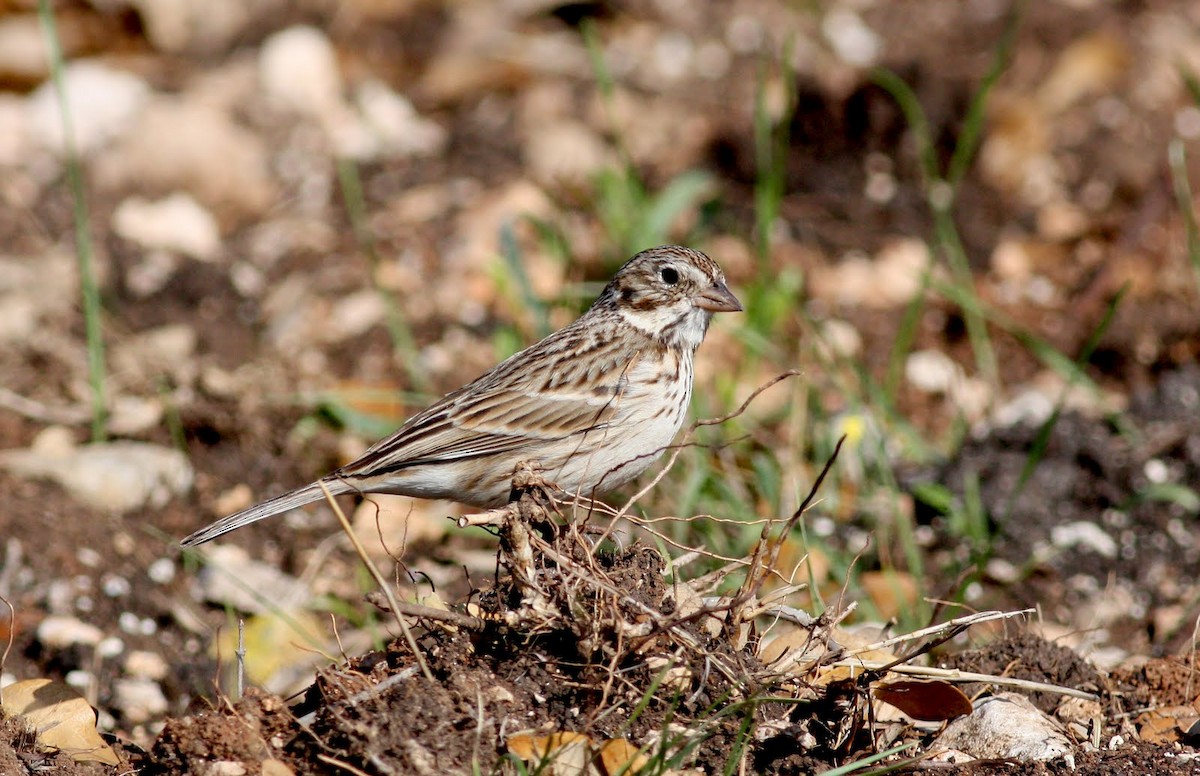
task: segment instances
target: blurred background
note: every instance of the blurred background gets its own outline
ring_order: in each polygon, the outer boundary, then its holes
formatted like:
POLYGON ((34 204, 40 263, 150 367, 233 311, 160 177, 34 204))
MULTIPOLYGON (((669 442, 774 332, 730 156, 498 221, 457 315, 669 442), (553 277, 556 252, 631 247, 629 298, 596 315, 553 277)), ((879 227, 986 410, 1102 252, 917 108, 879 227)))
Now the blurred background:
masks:
MULTIPOLYGON (((578 315, 622 261, 641 248, 676 241, 704 250, 723 266, 747 312, 718 319, 698 357, 695 417, 725 415, 777 374, 801 372, 761 393, 738 418, 698 430, 662 482, 637 503, 647 515, 722 518, 669 522, 646 541, 740 558, 762 530, 749 521, 792 514, 843 433, 848 441, 784 560, 815 592, 796 604, 818 609, 842 593, 860 602, 862 618, 919 626, 946 607, 1040 607, 1042 629, 1105 665, 1187 644, 1200 599, 1193 569, 1200 560, 1200 247, 1193 190, 1200 178, 1200 5, 1188 2, 921 0, 547 2, 543 0, 102 0, 48 3, 0 0, 0 591, 16 612, 0 621, 15 640, 0 683, 39 675, 69 681, 101 709, 101 727, 146 743, 195 696, 210 692, 218 653, 230 658, 233 614, 250 616, 251 681, 281 693, 298 685, 335 645, 330 615, 349 655, 384 638, 361 594, 370 586, 325 504, 232 534, 211 554, 181 556, 176 539, 222 515, 328 472, 428 403, 578 315)), ((453 505, 382 498, 353 517, 368 546, 397 555, 413 593, 455 599, 494 569, 494 538, 452 528, 453 505)))

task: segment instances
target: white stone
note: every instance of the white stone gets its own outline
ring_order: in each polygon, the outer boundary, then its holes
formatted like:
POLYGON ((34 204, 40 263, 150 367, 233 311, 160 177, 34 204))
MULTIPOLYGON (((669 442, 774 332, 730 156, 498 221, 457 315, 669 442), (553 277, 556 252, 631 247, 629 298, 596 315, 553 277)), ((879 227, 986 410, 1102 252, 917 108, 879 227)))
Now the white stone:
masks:
POLYGON ((435 121, 421 117, 408 99, 394 91, 381 81, 372 79, 365 82, 356 89, 356 104, 363 124, 377 142, 377 156, 392 158, 436 155, 444 149, 447 141, 447 131, 435 121))
POLYGON ((188 460, 180 451, 146 443, 123 441, 72 447, 70 434, 51 428, 39 435, 30 448, 0 451, 0 466, 18 475, 52 480, 59 483, 77 500, 91 507, 120 513, 145 506, 162 507, 173 497, 187 492, 192 485, 193 471, 188 460))
MULTIPOLYGON (((100 149, 131 128, 152 93, 149 85, 137 76, 91 60, 77 60, 66 65, 62 73, 77 153, 85 156, 100 149)), ((61 154, 64 148, 64 124, 60 109, 58 96, 51 81, 46 81, 29 96, 27 106, 31 137, 48 149, 61 154)))
POLYGON ((120 395, 111 399, 108 426, 110 433, 120 436, 132 436, 148 431, 161 423, 165 410, 162 399, 155 397, 120 395))
POLYGON ((1051 531, 1051 544, 1059 550, 1076 549, 1089 550, 1109 559, 1116 559, 1119 549, 1117 541, 1097 524, 1087 521, 1077 521, 1054 526, 1051 531))
POLYGON ((113 705, 129 724, 142 724, 165 714, 168 709, 168 703, 160 685, 152 679, 123 678, 113 681, 113 705))
POLYGON ((1054 760, 1071 752, 1071 745, 1058 724, 1035 707, 1023 696, 1013 693, 1002 693, 978 701, 972 714, 953 721, 935 741, 932 748, 960 750, 978 758, 1012 759, 1021 762, 1054 760))
POLYGON ((136 124, 114 148, 96 158, 94 180, 103 187, 185 191, 221 218, 243 219, 260 215, 275 202, 277 190, 269 169, 267 148, 262 138, 237 122, 226 109, 194 99, 158 96, 147 105, 136 124))
POLYGON ((123 667, 125 672, 131 677, 158 681, 166 677, 169 669, 167 661, 159 653, 141 650, 130 651, 125 660, 123 667))
POLYGON ((214 544, 205 546, 201 551, 205 557, 204 567, 198 577, 202 596, 206 601, 228 606, 241 611, 253 613, 291 609, 305 604, 312 596, 308 586, 300 580, 281 572, 274 566, 252 559, 244 549, 235 545, 214 544))
POLYGON ((527 138, 524 143, 523 155, 532 176, 537 182, 550 187, 586 183, 592 176, 613 164, 614 155, 597 134, 589 127, 578 121, 568 119, 556 121, 530 128, 527 138))
POLYGON ((836 7, 825 15, 822 21, 822 33, 829 42, 837 56, 846 63, 859 67, 868 67, 875 64, 882 53, 884 45, 881 37, 869 27, 858 13, 846 7, 836 7))
POLYGON ((0 16, 0 75, 33 81, 43 79, 48 73, 48 59, 43 37, 37 15, 16 13, 10 8, 5 15, 0 16))
POLYGON ((174 579, 176 572, 176 563, 170 558, 159 558, 151 563, 147 569, 147 576, 154 582, 158 584, 166 584, 174 579))
POLYGON ((50 615, 40 622, 37 629, 37 638, 42 645, 52 648, 63 648, 78 644, 94 646, 100 642, 103 637, 103 633, 98 627, 81 621, 73 617, 58 615, 50 615))
POLYGON ((16 167, 26 162, 30 147, 30 142, 26 132, 28 122, 25 102, 23 98, 7 94, 0 94, 0 167, 16 167))
POLYGON ((245 28, 260 7, 279 4, 260 0, 130 0, 130 4, 139 12, 148 39, 155 48, 161 51, 174 53, 192 50, 211 51, 228 45, 245 28))
POLYGON ((842 359, 856 359, 862 351, 863 341, 861 333, 848 321, 837 319, 828 319, 821 324, 820 331, 819 343, 826 351, 829 356, 842 359))
POLYGON ((907 381, 919 390, 929 393, 945 393, 950 390, 955 381, 962 379, 963 373, 961 367, 948 356, 938 350, 923 350, 911 353, 907 358, 905 364, 905 376, 907 381))
POLYGON ((0 342, 16 342, 28 339, 38 327, 38 305, 35 297, 27 297, 14 294, 0 295, 0 342))
POLYGON ((220 229, 214 216, 187 193, 176 192, 163 199, 154 201, 135 196, 124 199, 113 214, 112 226, 117 234, 148 249, 161 249, 180 253, 199 260, 210 261, 218 257, 221 246, 220 229))
POLYGON ((343 298, 333 305, 326 323, 321 329, 326 342, 338 342, 361 335, 373 327, 384 322, 387 312, 387 306, 378 292, 373 289, 362 289, 343 298))
POLYGON ((323 120, 336 116, 342 109, 342 83, 334 49, 327 36, 317 28, 301 25, 291 27, 269 37, 262 45, 259 56, 259 69, 261 84, 267 97, 299 113, 323 120))
POLYGON ((199 764, 197 768, 197 776, 244 776, 248 773, 245 765, 236 761, 212 761, 199 764))

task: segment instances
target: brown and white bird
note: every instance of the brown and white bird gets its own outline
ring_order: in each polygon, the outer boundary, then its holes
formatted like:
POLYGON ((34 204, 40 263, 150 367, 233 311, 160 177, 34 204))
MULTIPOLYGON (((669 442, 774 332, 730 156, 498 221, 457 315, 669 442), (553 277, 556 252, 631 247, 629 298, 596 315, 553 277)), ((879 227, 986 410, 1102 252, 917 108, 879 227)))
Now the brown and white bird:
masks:
POLYGON ((500 363, 490 371, 421 412, 355 460, 317 481, 219 520, 182 540, 183 546, 194 546, 246 525, 324 498, 319 482, 333 494, 377 492, 455 501, 483 508, 502 506, 508 500, 514 468, 523 462, 539 467, 545 480, 564 492, 589 497, 624 485, 655 462, 678 434, 690 403, 693 381, 693 355, 705 336, 713 313, 740 311, 743 307, 727 286, 721 268, 703 253, 681 246, 664 246, 640 252, 621 267, 591 307, 578 320, 500 363))

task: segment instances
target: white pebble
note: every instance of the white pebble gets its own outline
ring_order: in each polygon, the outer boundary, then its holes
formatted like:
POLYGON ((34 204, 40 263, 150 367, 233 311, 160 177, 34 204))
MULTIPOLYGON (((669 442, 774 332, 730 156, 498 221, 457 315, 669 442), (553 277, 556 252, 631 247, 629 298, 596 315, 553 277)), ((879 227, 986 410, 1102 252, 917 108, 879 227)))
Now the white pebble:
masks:
POLYGON ((154 582, 158 584, 166 584, 170 582, 174 579, 176 572, 176 564, 171 558, 161 558, 152 562, 147 569, 147 576, 154 582))
POLYGON ((95 681, 95 677, 91 672, 80 669, 70 670, 65 676, 64 680, 66 684, 82 691, 86 691, 95 681))
POLYGON ((157 682, 147 679, 124 678, 116 680, 113 684, 113 704, 122 714, 127 722, 134 724, 140 724, 165 714, 168 708, 168 702, 161 688, 157 682))
POLYGON ((98 551, 90 547, 82 547, 77 550, 76 556, 78 561, 83 565, 90 568, 94 568, 100 565, 102 557, 98 551))
POLYGON ((1118 551, 1118 546, 1116 540, 1099 526, 1089 521, 1076 521, 1055 526, 1051 532, 1051 543, 1058 549, 1080 548, 1092 551, 1106 558, 1116 558, 1118 551))
POLYGON ((128 595, 131 590, 131 584, 126 578, 111 574, 107 574, 102 581, 102 589, 105 595, 112 598, 123 597, 128 595))
POLYGON ((260 50, 259 63, 259 76, 264 91, 268 97, 297 112, 325 120, 335 119, 341 108, 341 79, 333 46, 323 32, 311 26, 294 26, 273 35, 264 42, 260 50))
POLYGON ((103 638, 103 632, 97 627, 68 616, 51 615, 42 620, 37 629, 37 635, 39 642, 45 646, 53 648, 63 648, 78 644, 94 646, 103 638))
POLYGON ((142 650, 136 650, 130 652, 126 658, 123 667, 125 672, 132 677, 147 679, 158 681, 164 678, 168 672, 168 664, 162 656, 153 652, 142 650))
POLYGON ((836 8, 825 15, 822 24, 822 32, 840 59, 849 64, 860 67, 866 67, 875 64, 882 52, 883 42, 879 35, 872 30, 856 12, 847 8, 836 8))
POLYGON ((1160 484, 1167 482, 1170 477, 1170 471, 1167 465, 1161 459, 1153 458, 1143 464, 1143 471, 1146 477, 1151 483, 1160 484))
POLYGON ((118 617, 118 627, 124 632, 131 634, 137 634, 140 630, 140 619, 132 612, 124 611, 118 617))
POLYGON ((182 254, 201 261, 210 261, 217 258, 221 247, 220 231, 215 217, 187 193, 177 192, 159 200, 150 200, 137 196, 129 197, 119 204, 112 218, 113 230, 121 237, 150 250, 164 250, 182 254))
POLYGON ((929 393, 943 393, 949 391, 954 382, 962 378, 962 371, 959 365, 942 352, 935 350, 924 350, 911 353, 905 361, 905 377, 916 389, 929 393))
POLYGON ((145 506, 162 507, 171 498, 191 489, 193 470, 187 458, 178 450, 145 443, 123 441, 65 448, 55 440, 46 440, 49 430, 40 434, 31 448, 0 451, 0 466, 18 475, 53 480, 65 487, 77 501, 98 509, 120 513, 145 506))
POLYGON ((111 658, 115 657, 123 652, 125 648, 124 642, 118 637, 114 636, 110 636, 105 638, 98 643, 96 650, 97 655, 103 658, 111 658))
MULTIPOLYGON (((86 155, 101 148, 130 128, 152 92, 146 82, 136 76, 95 61, 79 60, 65 65, 63 77, 76 148, 80 154, 86 155)), ((63 152, 64 124, 60 111, 58 96, 52 82, 46 81, 29 96, 27 107, 30 123, 29 135, 57 154, 63 152)))

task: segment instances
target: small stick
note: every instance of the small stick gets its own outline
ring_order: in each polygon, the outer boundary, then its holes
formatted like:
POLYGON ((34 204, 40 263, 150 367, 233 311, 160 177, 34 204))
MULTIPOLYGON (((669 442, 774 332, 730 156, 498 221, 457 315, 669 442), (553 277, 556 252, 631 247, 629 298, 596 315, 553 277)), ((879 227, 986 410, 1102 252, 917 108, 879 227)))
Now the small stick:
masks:
POLYGON ((425 676, 431 682, 435 681, 410 630, 399 613, 399 605, 389 585, 375 564, 370 558, 356 535, 343 511, 337 503, 323 481, 317 481, 327 500, 331 505, 344 531, 349 538, 358 555, 384 594, 392 608, 393 615, 411 650, 417 663, 425 676))

